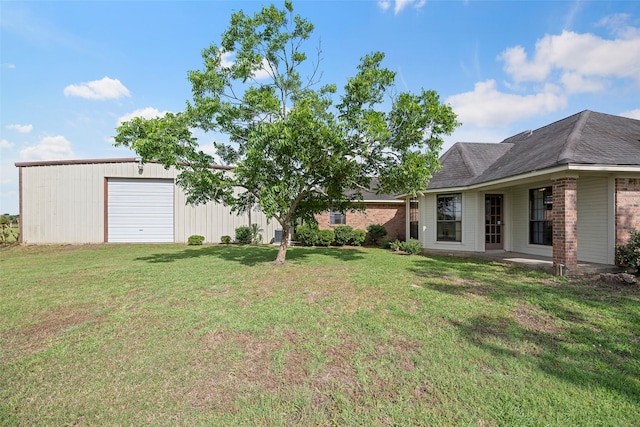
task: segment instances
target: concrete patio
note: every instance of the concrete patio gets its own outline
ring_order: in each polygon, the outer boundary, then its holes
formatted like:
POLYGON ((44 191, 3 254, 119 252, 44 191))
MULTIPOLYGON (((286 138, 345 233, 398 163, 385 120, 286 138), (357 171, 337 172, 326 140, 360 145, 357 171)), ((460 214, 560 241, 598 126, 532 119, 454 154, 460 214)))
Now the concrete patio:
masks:
MULTIPOLYGON (((471 252, 459 251, 444 251, 424 250, 421 252, 425 255, 444 256, 451 256, 480 259, 508 264, 514 264, 533 269, 541 270, 554 275, 555 271, 551 257, 547 257, 515 252, 501 251, 471 252)), ((613 273, 622 271, 619 267, 612 265, 594 263, 578 261, 578 271, 565 271, 562 275, 580 275, 598 273, 613 273)))

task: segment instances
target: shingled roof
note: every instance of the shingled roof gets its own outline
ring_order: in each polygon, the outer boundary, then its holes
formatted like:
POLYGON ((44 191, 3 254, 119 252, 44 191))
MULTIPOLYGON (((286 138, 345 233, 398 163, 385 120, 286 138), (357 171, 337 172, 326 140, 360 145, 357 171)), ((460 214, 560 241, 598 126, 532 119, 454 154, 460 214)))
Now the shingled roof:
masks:
POLYGON ((429 189, 466 186, 474 184, 479 184, 565 164, 632 165, 640 165, 640 120, 611 115, 586 110, 577 114, 532 131, 527 131, 510 137, 499 143, 457 143, 441 157, 442 170, 434 175, 428 186, 429 189))

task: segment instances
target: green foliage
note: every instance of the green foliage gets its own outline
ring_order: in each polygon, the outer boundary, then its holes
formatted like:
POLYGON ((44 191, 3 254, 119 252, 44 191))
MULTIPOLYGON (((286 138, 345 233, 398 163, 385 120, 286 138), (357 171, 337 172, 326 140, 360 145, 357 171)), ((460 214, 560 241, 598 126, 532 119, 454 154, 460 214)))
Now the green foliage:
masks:
POLYGON ((626 245, 616 245, 616 263, 621 266, 628 268, 640 276, 640 231, 634 229, 630 232, 630 236, 626 245))
POLYGON ((389 244, 389 249, 393 250, 394 251, 400 251, 400 250, 402 243, 400 240, 396 239, 389 244))
POLYGON ((384 249, 391 249, 392 244, 396 241, 398 241, 396 239, 388 238, 383 238, 380 243, 380 247, 384 249))
POLYGON ((223 235, 222 237, 221 235, 221 243, 224 244, 230 244, 231 242, 231 237, 227 235, 223 235))
POLYGON ((387 235, 387 230, 383 225, 379 224, 372 224, 367 227, 367 237, 370 243, 375 245, 379 243, 381 239, 387 235))
POLYGON ((335 238, 335 234, 333 230, 329 229, 325 229, 321 230, 317 230, 317 238, 316 245, 319 246, 327 246, 331 245, 335 238))
POLYGON ((201 235, 190 235, 188 239, 188 245, 202 245, 205 239, 205 237, 201 235))
POLYGON ((296 230, 295 240, 305 246, 314 246, 317 242, 318 228, 311 225, 299 225, 296 230))
POLYGON ((364 243, 366 239, 366 230, 356 229, 352 231, 352 238, 350 242, 350 245, 355 246, 362 246, 364 243))
POLYGON ((251 228, 247 226, 241 226, 235 229, 235 239, 236 243, 241 244, 251 244, 253 236, 253 234, 251 228))
POLYGON ((251 243, 254 244, 258 244, 262 243, 262 235, 263 229, 258 226, 260 225, 253 223, 255 224, 251 224, 250 228, 251 232, 251 243))
POLYGON ((353 227, 346 225, 339 225, 334 228, 335 239, 334 241, 335 245, 340 246, 350 244, 353 238, 353 227))
POLYGON ((421 243, 418 241, 414 239, 410 239, 409 241, 401 242, 399 243, 398 248, 401 251, 406 253, 410 255, 417 254, 421 252, 421 243))
POLYGON ((213 200, 231 207, 234 212, 244 212, 258 205, 269 219, 276 218, 283 230, 283 252, 279 252, 276 262, 284 262, 290 226, 298 220, 311 221, 314 215, 332 208, 343 211, 354 208, 354 201, 362 200, 361 188, 371 188, 372 177, 378 178, 379 186, 373 190, 413 195, 426 187, 433 172, 439 169, 438 159, 444 136, 452 133, 459 124, 450 106, 441 103, 435 91, 422 89, 418 94, 400 92, 395 84, 396 73, 382 66, 384 54, 376 51, 362 57, 353 77, 348 79, 340 95, 335 84, 320 85, 320 49, 317 58, 308 58, 305 50, 314 25, 294 13, 292 4, 286 1, 284 9, 269 6, 250 16, 239 10, 231 16, 230 24, 218 41, 202 51, 204 68, 187 72, 193 96, 185 111, 152 119, 135 118, 117 127, 116 145, 132 148, 144 161, 157 160, 166 167, 172 166, 181 171, 176 182, 185 191, 189 203, 199 204, 213 200), (224 164, 235 165, 233 172, 210 168, 217 158, 201 150, 192 130, 224 135, 221 142, 214 142, 217 156, 224 164), (266 74, 266 78, 255 79, 257 73, 266 74))

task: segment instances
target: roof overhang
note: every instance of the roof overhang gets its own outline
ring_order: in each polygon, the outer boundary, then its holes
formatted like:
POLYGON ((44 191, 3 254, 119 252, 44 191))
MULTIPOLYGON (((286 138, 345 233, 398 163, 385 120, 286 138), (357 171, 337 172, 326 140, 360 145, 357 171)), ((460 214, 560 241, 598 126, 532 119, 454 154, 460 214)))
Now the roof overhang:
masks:
MULTIPOLYGON (((640 165, 617 165, 568 163, 554 167, 532 171, 495 180, 463 186, 449 187, 442 187, 424 190, 422 194, 449 192, 455 192, 506 187, 517 185, 528 182, 537 181, 544 179, 548 179, 552 180, 570 176, 578 177, 580 172, 615 174, 623 175, 626 173, 635 175, 640 173, 640 165)), ((401 196, 406 198, 408 196, 401 196)))

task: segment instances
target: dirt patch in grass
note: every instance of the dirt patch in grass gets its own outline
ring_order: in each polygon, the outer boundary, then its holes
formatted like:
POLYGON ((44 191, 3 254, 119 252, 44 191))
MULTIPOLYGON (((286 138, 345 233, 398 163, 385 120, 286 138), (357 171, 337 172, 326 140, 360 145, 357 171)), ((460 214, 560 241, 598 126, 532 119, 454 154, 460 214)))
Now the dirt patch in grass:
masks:
MULTIPOLYGON (((362 393, 352 359, 360 347, 359 343, 346 340, 327 348, 320 353, 320 359, 305 347, 305 342, 319 337, 302 337, 293 329, 271 336, 257 335, 252 333, 224 331, 211 333, 203 337, 203 346, 200 352, 201 357, 194 362, 193 368, 201 379, 195 383, 188 400, 196 407, 221 410, 237 413, 243 400, 248 399, 255 399, 266 394, 278 395, 282 398, 292 398, 296 391, 303 389, 308 390, 312 407, 329 411, 336 405, 331 396, 338 392, 354 399, 362 393)), ((406 360, 406 366, 410 367, 411 363, 406 360)))
POLYGON ((549 315, 539 313, 531 306, 525 303, 517 305, 513 312, 514 318, 519 325, 529 330, 540 333, 555 334, 560 333, 563 329, 558 324, 555 318, 549 315))
POLYGON ((104 321, 106 315, 96 315, 91 313, 91 306, 78 308, 63 307, 29 319, 24 322, 25 326, 7 330, 0 333, 0 339, 3 343, 5 360, 11 360, 28 355, 37 354, 53 344, 56 337, 74 330, 83 326, 93 326, 104 321))

